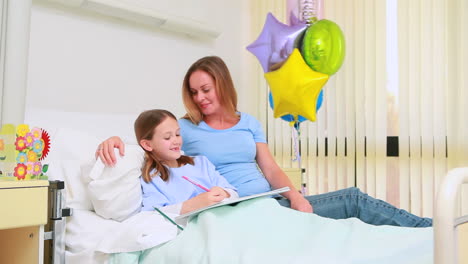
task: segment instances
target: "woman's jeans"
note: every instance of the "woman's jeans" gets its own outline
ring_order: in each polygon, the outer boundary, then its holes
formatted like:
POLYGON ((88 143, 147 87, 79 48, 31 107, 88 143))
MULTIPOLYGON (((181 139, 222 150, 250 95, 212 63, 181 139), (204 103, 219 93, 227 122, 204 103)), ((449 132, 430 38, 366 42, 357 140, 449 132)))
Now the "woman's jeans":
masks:
MULTIPOLYGON (((355 217, 366 223, 374 225, 388 225, 408 227, 427 227, 432 226, 432 219, 419 217, 401 209, 399 209, 384 201, 372 197, 362 192, 358 188, 353 187, 345 189, 318 195, 305 196, 312 206, 314 213, 323 217, 338 219, 345 219, 355 217)), ((290 207, 290 200, 283 198, 278 200, 281 205, 286 207, 290 207)))

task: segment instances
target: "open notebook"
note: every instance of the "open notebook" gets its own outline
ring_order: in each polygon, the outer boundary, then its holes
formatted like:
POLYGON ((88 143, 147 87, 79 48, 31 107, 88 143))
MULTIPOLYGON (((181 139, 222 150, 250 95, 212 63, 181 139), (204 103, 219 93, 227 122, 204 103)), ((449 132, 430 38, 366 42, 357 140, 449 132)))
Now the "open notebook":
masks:
POLYGON ((268 192, 261 193, 248 196, 240 197, 236 199, 228 200, 224 201, 205 207, 190 212, 185 214, 183 214, 175 218, 176 221, 182 220, 190 216, 195 215, 205 210, 221 206, 228 205, 232 205, 237 203, 243 201, 255 198, 274 195, 277 194, 289 191, 291 189, 288 187, 285 187, 273 190, 272 190, 268 192))

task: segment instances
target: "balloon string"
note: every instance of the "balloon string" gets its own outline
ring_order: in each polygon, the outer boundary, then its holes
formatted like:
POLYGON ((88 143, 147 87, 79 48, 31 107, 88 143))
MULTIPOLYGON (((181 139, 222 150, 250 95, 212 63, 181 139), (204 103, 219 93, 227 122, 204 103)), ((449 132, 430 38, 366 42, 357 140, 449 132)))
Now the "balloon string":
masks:
POLYGON ((303 0, 301 3, 301 8, 302 20, 306 22, 307 25, 310 25, 316 22, 317 20, 317 15, 318 11, 317 4, 317 0, 303 0))
POLYGON ((293 144, 294 156, 292 160, 292 161, 296 161, 300 164, 298 165, 301 166, 301 158, 299 150, 299 138, 300 136, 299 127, 293 126, 295 127, 291 127, 291 129, 293 144))
POLYGON ((299 149, 299 145, 300 133, 299 123, 300 122, 296 121, 295 125, 291 127, 292 136, 293 142, 294 156, 293 161, 297 161, 298 162, 298 166, 301 171, 301 184, 300 191, 302 195, 306 195, 308 191, 306 185, 305 186, 304 176, 302 172, 302 168, 301 157, 299 149))

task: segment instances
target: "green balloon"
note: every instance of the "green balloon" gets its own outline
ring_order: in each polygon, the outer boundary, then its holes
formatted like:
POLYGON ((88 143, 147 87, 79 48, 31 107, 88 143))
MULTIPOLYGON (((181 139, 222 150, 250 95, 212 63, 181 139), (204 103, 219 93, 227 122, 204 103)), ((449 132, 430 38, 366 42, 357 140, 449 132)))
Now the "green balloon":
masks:
POLYGON ((332 75, 338 71, 342 64, 345 56, 345 42, 343 33, 337 24, 329 20, 322 19, 308 27, 303 37, 302 44, 301 53, 306 63, 314 70, 321 73, 332 75))

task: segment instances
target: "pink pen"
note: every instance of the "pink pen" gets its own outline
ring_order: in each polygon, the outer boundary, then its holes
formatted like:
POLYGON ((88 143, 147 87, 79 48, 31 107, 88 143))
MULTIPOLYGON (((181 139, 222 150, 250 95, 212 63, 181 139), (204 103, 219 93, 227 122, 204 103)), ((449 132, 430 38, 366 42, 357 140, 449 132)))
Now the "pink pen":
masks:
POLYGON ((210 191, 209 189, 205 187, 200 184, 197 183, 193 181, 187 177, 186 176, 182 176, 182 178, 197 186, 206 191, 210 191))

